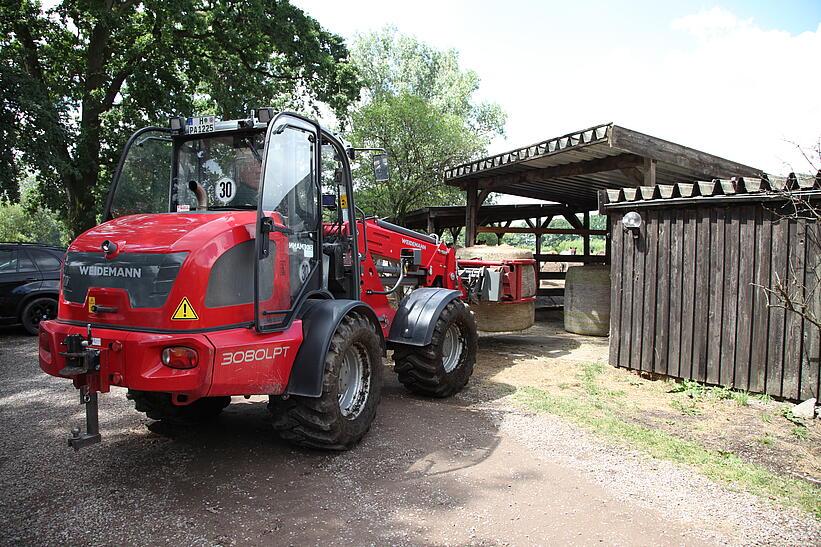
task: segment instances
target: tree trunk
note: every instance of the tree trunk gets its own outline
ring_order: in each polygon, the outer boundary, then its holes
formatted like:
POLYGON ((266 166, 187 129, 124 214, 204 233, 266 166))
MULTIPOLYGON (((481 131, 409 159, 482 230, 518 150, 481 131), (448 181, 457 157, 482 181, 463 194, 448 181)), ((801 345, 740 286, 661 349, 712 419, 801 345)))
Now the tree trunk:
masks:
POLYGON ((96 186, 97 180, 97 172, 92 172, 87 169, 80 169, 79 175, 66 178, 68 206, 66 218, 69 231, 72 239, 88 229, 96 225, 96 210, 93 190, 96 186))
POLYGON ((117 91, 122 83, 122 79, 112 83, 114 89, 107 89, 105 66, 110 57, 108 48, 109 30, 107 18, 112 6, 112 2, 107 2, 99 20, 92 32, 88 47, 85 81, 85 92, 82 99, 82 108, 79 137, 73 164, 75 175, 66 178, 68 203, 67 219, 72 238, 96 225, 96 214, 95 191, 99 179, 100 161, 100 133, 101 115, 110 108, 117 91))
POLYGON ((71 236, 75 237, 86 230, 96 225, 96 214, 95 191, 99 179, 100 147, 100 119, 94 107, 87 107, 84 103, 80 136, 75 156, 74 167, 75 175, 66 178, 68 204, 67 219, 71 236))

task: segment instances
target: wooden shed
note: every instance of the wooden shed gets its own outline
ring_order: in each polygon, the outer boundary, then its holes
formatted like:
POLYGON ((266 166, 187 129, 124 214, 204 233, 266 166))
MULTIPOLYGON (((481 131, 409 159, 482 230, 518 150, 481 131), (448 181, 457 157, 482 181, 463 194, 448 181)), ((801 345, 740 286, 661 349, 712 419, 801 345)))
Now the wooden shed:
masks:
MULTIPOLYGON (((598 190, 624 188, 629 191, 642 185, 671 184, 703 178, 750 176, 760 176, 761 170, 614 124, 609 122, 453 167, 444 171, 444 182, 466 191, 466 205, 461 225, 465 226, 465 246, 473 245, 479 233, 526 233, 535 235, 535 257, 540 280, 560 279, 552 272, 542 271, 541 265, 546 262, 573 262, 584 264, 608 261, 608 252, 603 256, 590 254, 590 236, 606 236, 607 230, 591 230, 589 212, 596 209, 598 190), (567 233, 580 236, 584 243, 583 253, 571 256, 542 253, 540 242, 544 234, 567 233), (544 211, 511 210, 496 206, 483 207, 483 203, 491 193, 530 198, 549 202, 544 211), (560 216, 568 221, 572 229, 557 229, 549 227, 551 219, 560 216), (528 226, 510 226, 513 219, 525 219, 528 226)), ((451 215, 449 228, 454 226, 452 211, 425 211, 426 222, 430 221, 429 231, 445 224, 439 215, 451 215)), ((543 288, 539 287, 539 296, 555 296, 563 294, 563 288, 543 288)))
POLYGON ((600 191, 600 209, 611 218, 611 290, 610 363, 615 366, 762 393, 793 400, 819 396, 821 329, 804 315, 784 309, 765 289, 775 290, 783 283, 808 306, 806 312, 821 319, 821 231, 816 215, 795 214, 795 200, 821 207, 821 176, 800 181, 793 177, 775 191, 766 179, 740 179, 600 191), (640 228, 623 228, 622 218, 629 212, 640 214, 640 228))

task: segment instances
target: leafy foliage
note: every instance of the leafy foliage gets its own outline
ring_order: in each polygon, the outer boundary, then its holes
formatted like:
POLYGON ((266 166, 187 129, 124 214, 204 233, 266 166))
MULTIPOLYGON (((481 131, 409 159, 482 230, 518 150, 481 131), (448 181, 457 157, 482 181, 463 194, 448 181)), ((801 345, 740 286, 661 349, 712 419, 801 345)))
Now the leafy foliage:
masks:
POLYGON ((43 207, 36 201, 36 197, 31 188, 24 184, 20 203, 13 203, 0 199, 0 241, 9 242, 24 242, 41 243, 55 245, 65 245, 68 241, 68 235, 63 224, 55 218, 56 216, 53 212, 43 207))
POLYGON ((411 210, 426 206, 459 204, 465 199, 460 191, 442 184, 442 170, 482 155, 493 136, 503 134, 505 115, 497 104, 476 102, 474 96, 479 87, 479 79, 476 72, 459 68, 458 54, 455 50, 439 51, 409 36, 398 34, 395 29, 388 28, 380 32, 358 37, 352 47, 352 57, 363 78, 366 91, 364 99, 352 113, 350 140, 358 146, 386 148, 390 161, 391 179, 387 184, 374 181, 369 162, 363 161, 355 173, 358 203, 365 211, 401 220, 411 210))
POLYGON ((322 29, 316 21, 284 0, 111 0, 96 2, 65 0, 44 11, 37 0, 21 0, 0 4, 0 194, 11 200, 20 199, 17 182, 24 167, 37 173, 39 200, 63 214, 74 233, 93 225, 117 155, 131 132, 137 127, 165 122, 169 115, 184 113, 211 113, 226 117, 241 117, 253 106, 316 108, 321 101, 341 115, 358 96, 360 84, 343 39, 322 29))

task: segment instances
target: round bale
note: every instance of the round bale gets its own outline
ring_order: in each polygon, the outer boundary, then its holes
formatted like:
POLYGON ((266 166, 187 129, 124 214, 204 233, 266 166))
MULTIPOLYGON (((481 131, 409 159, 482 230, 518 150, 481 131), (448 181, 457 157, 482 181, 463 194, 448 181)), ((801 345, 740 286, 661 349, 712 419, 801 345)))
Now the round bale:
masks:
POLYGON ((578 334, 600 336, 605 336, 609 335, 610 313, 610 271, 608 265, 586 265, 569 267, 566 274, 564 298, 564 325, 566 331, 578 334))

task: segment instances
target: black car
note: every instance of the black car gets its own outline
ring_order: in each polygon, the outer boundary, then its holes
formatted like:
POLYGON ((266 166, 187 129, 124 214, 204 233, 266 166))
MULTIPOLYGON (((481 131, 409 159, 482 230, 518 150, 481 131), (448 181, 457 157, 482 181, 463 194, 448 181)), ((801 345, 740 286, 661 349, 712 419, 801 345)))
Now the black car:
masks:
POLYGON ((66 249, 45 245, 21 243, 0 243, 0 324, 14 324, 21 323, 29 333, 37 335, 40 320, 56 318, 58 301, 60 272, 66 249))

